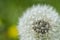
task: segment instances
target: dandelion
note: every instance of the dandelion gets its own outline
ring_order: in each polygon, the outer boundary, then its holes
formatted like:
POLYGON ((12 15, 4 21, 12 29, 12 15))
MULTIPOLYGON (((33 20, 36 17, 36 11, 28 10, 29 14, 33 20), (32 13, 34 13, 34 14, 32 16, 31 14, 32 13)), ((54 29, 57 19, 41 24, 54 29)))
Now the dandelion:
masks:
POLYGON ((18 32, 16 26, 17 25, 11 25, 8 29, 7 34, 9 38, 17 38, 18 34, 18 32))
POLYGON ((18 29, 20 38, 20 40, 60 40, 60 23, 59 19, 60 21, 59 16, 57 11, 56 13, 56 10, 52 7, 48 5, 34 5, 33 7, 29 8, 24 12, 22 17, 20 18, 19 19, 18 29))

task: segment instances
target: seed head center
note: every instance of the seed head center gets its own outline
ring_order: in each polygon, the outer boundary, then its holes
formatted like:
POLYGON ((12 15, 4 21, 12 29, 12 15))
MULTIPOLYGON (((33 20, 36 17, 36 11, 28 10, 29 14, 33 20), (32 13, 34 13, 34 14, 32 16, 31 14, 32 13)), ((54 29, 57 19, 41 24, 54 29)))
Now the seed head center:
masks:
POLYGON ((43 34, 48 33, 50 25, 49 24, 49 23, 42 20, 38 21, 33 23, 33 29, 35 32, 43 34))

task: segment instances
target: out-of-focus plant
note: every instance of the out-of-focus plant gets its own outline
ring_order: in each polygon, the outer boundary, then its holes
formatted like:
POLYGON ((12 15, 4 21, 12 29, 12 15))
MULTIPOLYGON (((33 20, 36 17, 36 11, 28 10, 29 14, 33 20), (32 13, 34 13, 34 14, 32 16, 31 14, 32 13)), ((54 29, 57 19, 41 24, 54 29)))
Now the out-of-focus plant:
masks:
POLYGON ((0 19, 0 40, 6 40, 5 30, 4 27, 5 29, 4 24, 1 18, 0 19))
POLYGON ((16 26, 17 25, 11 25, 8 29, 8 36, 11 37, 16 38, 18 36, 18 32, 16 26))

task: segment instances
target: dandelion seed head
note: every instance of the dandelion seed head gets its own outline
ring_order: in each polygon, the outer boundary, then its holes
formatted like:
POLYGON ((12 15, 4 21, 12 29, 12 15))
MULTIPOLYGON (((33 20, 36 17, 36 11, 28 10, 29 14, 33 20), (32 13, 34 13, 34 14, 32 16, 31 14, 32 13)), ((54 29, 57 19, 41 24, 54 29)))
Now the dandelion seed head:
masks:
POLYGON ((55 9, 53 9, 54 8, 48 5, 35 5, 32 7, 27 9, 23 14, 23 16, 21 16, 21 18, 19 18, 18 31, 19 31, 19 35, 20 35, 20 40, 59 40, 60 39, 60 31, 59 30, 60 27, 59 27, 60 26, 58 22, 60 22, 60 21, 57 20, 60 20, 58 15, 58 12, 57 13, 55 9), (58 21, 58 22, 57 21, 58 21))

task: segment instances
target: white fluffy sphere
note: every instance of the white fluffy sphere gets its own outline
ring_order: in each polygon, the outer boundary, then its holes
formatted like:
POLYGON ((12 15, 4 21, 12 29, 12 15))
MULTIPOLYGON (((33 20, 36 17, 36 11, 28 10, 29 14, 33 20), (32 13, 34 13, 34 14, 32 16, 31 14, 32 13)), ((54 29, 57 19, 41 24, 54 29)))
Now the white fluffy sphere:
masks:
MULTIPOLYGON (((54 8, 48 5, 33 5, 32 7, 27 9, 23 14, 24 15, 19 18, 18 28, 20 39, 21 40, 60 40, 60 20, 59 22, 60 18, 58 14, 54 8), (35 32, 33 28, 33 26, 34 22, 38 22, 40 19, 41 21, 44 20, 44 21, 49 23, 50 27, 49 25, 50 29, 49 28, 48 33, 43 34, 42 35, 40 31, 40 33, 35 32)), ((43 29, 38 29, 41 30, 43 29)), ((35 24, 35 26, 36 26, 36 25, 35 24)), ((45 32, 45 31, 44 30, 44 32, 45 32)))

